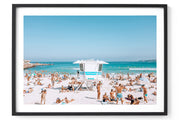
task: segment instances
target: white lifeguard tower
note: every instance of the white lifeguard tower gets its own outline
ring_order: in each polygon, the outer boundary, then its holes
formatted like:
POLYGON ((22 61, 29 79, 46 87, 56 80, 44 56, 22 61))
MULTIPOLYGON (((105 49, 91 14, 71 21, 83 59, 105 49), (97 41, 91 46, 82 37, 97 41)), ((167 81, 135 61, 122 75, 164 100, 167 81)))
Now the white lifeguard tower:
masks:
POLYGON ((88 81, 93 81, 102 80, 102 70, 103 64, 109 64, 103 61, 95 60, 79 60, 73 63, 75 64, 79 64, 80 68, 80 76, 79 76, 81 80, 88 81))
POLYGON ((78 78, 80 82, 81 80, 81 85, 78 86, 76 90, 76 91, 84 84, 89 91, 89 87, 88 89, 89 85, 91 88, 93 84, 91 83, 98 81, 102 81, 103 77, 102 79, 102 70, 103 64, 109 64, 103 61, 95 60, 79 60, 73 63, 75 64, 79 64, 80 68, 80 72, 78 78))

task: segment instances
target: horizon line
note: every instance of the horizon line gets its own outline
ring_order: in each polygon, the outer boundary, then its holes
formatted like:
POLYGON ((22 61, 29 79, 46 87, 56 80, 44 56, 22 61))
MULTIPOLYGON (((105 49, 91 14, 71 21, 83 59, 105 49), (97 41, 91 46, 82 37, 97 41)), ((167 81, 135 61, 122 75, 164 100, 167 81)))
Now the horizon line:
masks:
MULTIPOLYGON (((136 60, 132 61, 134 60, 130 61, 108 61, 104 60, 102 61, 111 62, 136 62, 149 61, 156 61, 156 59, 152 59, 154 60, 136 60)), ((72 61, 31 61, 30 59, 30 62, 74 62, 78 60, 72 61)))

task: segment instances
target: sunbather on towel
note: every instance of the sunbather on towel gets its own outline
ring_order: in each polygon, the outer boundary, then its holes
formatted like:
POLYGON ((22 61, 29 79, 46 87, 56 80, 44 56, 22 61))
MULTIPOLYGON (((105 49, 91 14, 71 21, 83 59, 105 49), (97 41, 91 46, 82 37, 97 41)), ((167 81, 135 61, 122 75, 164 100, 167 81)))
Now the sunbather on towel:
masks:
POLYGON ((56 102, 57 104, 61 103, 64 99, 60 100, 62 99, 58 98, 57 97, 56 102))
POLYGON ((73 101, 74 101, 74 99, 68 100, 66 96, 64 100, 65 100, 65 104, 66 102, 67 104, 73 101))

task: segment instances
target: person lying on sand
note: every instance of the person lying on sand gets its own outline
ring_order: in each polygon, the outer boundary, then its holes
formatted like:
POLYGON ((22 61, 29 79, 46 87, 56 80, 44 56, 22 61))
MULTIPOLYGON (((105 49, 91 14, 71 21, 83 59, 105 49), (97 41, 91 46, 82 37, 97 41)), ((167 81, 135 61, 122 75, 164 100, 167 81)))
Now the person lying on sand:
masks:
POLYGON ((61 92, 65 92, 67 89, 63 87, 65 86, 62 85, 61 90, 61 92))
POLYGON ((150 80, 151 83, 156 83, 157 82, 157 78, 152 79, 154 80, 150 80))
POLYGON ((144 100, 147 104, 148 103, 147 98, 147 94, 148 96, 147 91, 147 87, 146 89, 144 85, 143 84, 141 88, 143 89, 143 92, 144 100))
POLYGON ((128 94, 126 98, 125 96, 125 99, 131 101, 130 105, 131 103, 131 106, 134 102, 134 96, 130 94, 128 94))
POLYGON ((68 88, 67 88, 70 92, 71 90, 74 91, 74 86, 72 85, 68 85, 68 88))
POLYGON ((24 94, 28 93, 32 93, 34 91, 32 90, 34 89, 30 88, 27 90, 23 90, 23 91, 24 94))
POLYGON ((57 105, 58 104, 64 101, 64 99, 60 100, 62 99, 58 98, 56 100, 57 105))
POLYGON ((149 89, 154 88, 154 85, 151 85, 149 88, 149 89))
POLYGON ((68 85, 68 87, 66 88, 62 86, 64 85, 62 85, 60 93, 61 92, 67 92, 74 91, 74 86, 72 85, 68 85))
POLYGON ((37 82, 37 85, 43 85, 40 81, 39 79, 37 82))
POLYGON ((156 96, 157 94, 157 92, 155 90, 152 94, 156 96))
POLYGON ((139 102, 138 98, 135 98, 134 102, 132 103, 135 105, 139 105, 140 101, 139 102))
POLYGON ((114 85, 114 81, 112 81, 108 84, 113 85, 114 85))
POLYGON ((143 99, 142 97, 134 98, 134 96, 130 94, 128 94, 126 98, 125 96, 125 99, 131 101, 130 104, 132 105, 136 105, 140 103, 140 101, 138 100, 143 99))
POLYGON ((55 78, 55 79, 54 83, 56 80, 57 84, 60 84, 62 81, 55 78))
POLYGON ((132 81, 128 83, 127 82, 126 86, 133 86, 133 82, 132 81))
POLYGON ((153 71, 152 73, 149 73, 148 76, 149 80, 151 77, 154 77, 153 73, 154 75, 153 71))
POLYGON ((68 75, 64 74, 63 79, 63 80, 67 80, 69 78, 68 75))
POLYGON ((129 91, 130 92, 134 91, 134 92, 138 91, 138 88, 133 88, 135 89, 129 88, 128 92, 129 91))
POLYGON ((74 101, 74 99, 68 100, 66 96, 64 100, 65 100, 65 104, 66 102, 67 104, 73 101, 74 101))
POLYGON ((140 80, 136 80, 136 83, 133 85, 141 85, 141 81, 140 80))

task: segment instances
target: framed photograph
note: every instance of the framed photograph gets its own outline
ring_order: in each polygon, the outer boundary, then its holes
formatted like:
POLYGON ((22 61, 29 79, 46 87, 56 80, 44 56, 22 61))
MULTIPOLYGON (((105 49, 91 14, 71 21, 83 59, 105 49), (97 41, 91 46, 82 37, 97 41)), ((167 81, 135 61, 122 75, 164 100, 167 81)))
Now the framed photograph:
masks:
POLYGON ((161 4, 13 4, 12 7, 12 94, 12 115, 167 115, 167 24, 167 5, 161 4))

